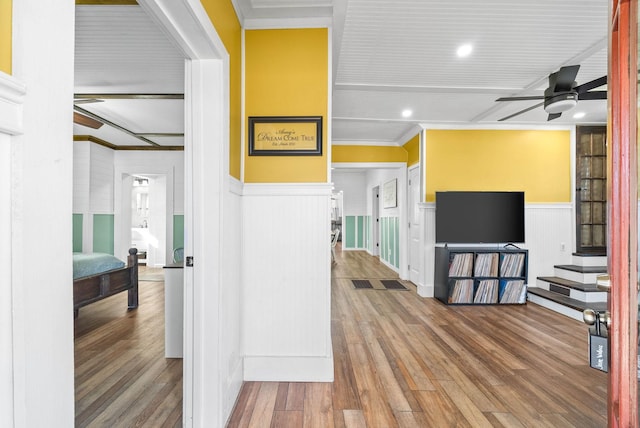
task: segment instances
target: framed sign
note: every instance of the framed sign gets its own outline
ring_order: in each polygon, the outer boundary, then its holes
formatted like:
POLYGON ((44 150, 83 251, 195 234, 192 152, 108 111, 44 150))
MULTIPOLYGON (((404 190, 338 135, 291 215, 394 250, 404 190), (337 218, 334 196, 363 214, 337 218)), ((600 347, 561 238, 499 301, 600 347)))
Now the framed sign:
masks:
POLYGON ((291 116, 291 117, 279 116, 281 117, 249 117, 249 156, 266 155, 270 156, 277 155, 287 156, 292 155, 322 155, 322 117, 318 116, 308 117, 291 116))
POLYGON ((393 179, 383 184, 383 208, 393 208, 397 207, 397 179, 393 179))

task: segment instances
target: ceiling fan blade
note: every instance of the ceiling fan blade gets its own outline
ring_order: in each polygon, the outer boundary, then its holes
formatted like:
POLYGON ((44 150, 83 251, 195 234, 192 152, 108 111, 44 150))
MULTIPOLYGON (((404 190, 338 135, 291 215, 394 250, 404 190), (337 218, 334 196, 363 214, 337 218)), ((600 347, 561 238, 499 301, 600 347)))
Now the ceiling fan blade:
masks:
POLYGON ((578 99, 581 100, 606 100, 607 98, 607 91, 592 91, 588 92, 578 93, 578 99))
POLYGON ((554 92, 570 91, 573 87, 580 65, 573 65, 571 66, 565 66, 560 68, 557 72, 553 73, 549 76, 549 87, 554 92))
POLYGON ((547 121, 550 121, 555 119, 561 116, 561 113, 551 113, 553 114, 549 114, 548 117, 547 121))
POLYGON ((95 103, 104 102, 104 100, 92 98, 89 98, 85 99, 75 99, 74 101, 74 105, 80 104, 84 104, 95 103))
POLYGON ((534 109, 543 105, 544 104, 544 100, 543 102, 539 103, 527 108, 515 113, 508 116, 502 118, 497 121, 504 121, 524 113, 534 109))
POLYGON ((95 129, 98 129, 103 126, 103 123, 99 121, 89 117, 76 112, 74 112, 74 120, 73 118, 74 123, 85 126, 95 129))
POLYGON ((538 100, 546 98, 543 96, 515 96, 513 97, 502 97, 495 100, 496 102, 501 101, 517 101, 534 100, 538 100))
POLYGON ((595 88, 606 85, 607 83, 607 77, 606 75, 596 79, 595 79, 589 82, 587 82, 581 85, 576 86, 574 89, 576 91, 580 94, 588 91, 594 88, 595 88))

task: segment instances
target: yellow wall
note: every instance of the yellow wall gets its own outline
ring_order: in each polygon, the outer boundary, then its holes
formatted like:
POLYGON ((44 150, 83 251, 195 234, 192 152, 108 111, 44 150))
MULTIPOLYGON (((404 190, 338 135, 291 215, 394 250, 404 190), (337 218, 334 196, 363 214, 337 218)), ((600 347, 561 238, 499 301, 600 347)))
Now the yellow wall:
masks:
MULTIPOLYGON (((245 116, 323 116, 322 156, 248 156, 248 139, 245 145, 245 159, 244 182, 327 182, 327 153, 328 143, 326 139, 328 119, 328 32, 326 28, 316 29, 248 30, 245 34, 245 116)), ((245 117, 245 128, 249 120, 245 117)))
POLYGON ((200 0, 203 5, 217 32, 224 44, 230 59, 230 122, 229 171, 231 176, 240 179, 241 161, 241 128, 242 124, 241 107, 242 39, 242 30, 234 9, 230 0, 200 0))
POLYGON ((407 166, 411 166, 419 163, 420 157, 420 133, 406 143, 403 146, 406 151, 408 155, 407 166))
POLYGON ((478 130, 427 130, 426 135, 426 201, 435 201, 435 191, 460 190, 525 191, 525 198, 528 203, 571 202, 570 131, 554 131, 478 130))
POLYGON ((369 163, 382 162, 407 162, 408 156, 407 152, 404 147, 392 146, 371 146, 349 145, 332 146, 332 162, 354 163, 355 162, 369 163))
POLYGON ((0 0, 0 71, 11 74, 12 70, 12 0, 0 0))

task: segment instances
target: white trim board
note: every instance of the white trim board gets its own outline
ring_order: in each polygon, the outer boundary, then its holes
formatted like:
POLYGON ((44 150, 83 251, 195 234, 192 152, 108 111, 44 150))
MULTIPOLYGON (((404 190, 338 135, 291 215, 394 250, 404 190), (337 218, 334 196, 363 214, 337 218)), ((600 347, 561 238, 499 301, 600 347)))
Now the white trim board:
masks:
POLYGON ((23 125, 22 110, 22 106, 26 92, 26 85, 15 78, 0 71, 0 132, 10 135, 14 135, 22 133, 23 125))

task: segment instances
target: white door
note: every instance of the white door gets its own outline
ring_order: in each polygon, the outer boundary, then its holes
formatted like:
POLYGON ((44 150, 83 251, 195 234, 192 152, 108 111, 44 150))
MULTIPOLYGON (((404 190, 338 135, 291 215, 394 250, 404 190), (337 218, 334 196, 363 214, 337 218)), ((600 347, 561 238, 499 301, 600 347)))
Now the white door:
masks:
POLYGON ((415 284, 419 284, 420 272, 421 267, 420 258, 420 213, 418 204, 420 201, 420 188, 419 175, 420 168, 417 166, 410 169, 408 173, 408 205, 409 229, 408 233, 409 241, 409 280, 415 284))

